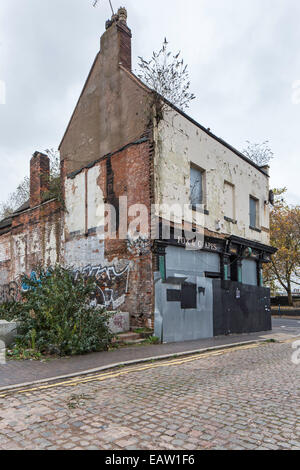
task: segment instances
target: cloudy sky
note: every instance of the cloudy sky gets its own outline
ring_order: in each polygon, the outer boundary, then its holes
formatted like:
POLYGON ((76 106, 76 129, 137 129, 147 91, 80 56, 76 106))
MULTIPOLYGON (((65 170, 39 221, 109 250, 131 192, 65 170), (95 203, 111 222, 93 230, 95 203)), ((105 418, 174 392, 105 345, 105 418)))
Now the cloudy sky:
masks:
MULTIPOLYGON (((300 0, 166 0, 122 0, 122 5, 128 8, 128 22, 133 32, 133 52, 135 68, 139 54, 148 59, 153 50, 158 50, 166 35, 174 52, 180 49, 185 60, 189 65, 193 91, 197 97, 190 109, 191 116, 239 149, 243 149, 246 140, 257 142, 269 140, 275 156, 272 166, 272 187, 288 186, 290 203, 300 203, 300 131, 300 29, 300 0)), ((30 155, 35 151, 58 146, 99 46, 99 39, 104 30, 105 20, 111 16, 109 0, 100 0, 97 8, 92 7, 93 0, 0 0, 0 99, 4 81, 6 86, 6 104, 0 104, 0 200, 4 200, 28 171, 30 155)), ((116 0, 111 0, 116 10, 120 5, 116 0)))

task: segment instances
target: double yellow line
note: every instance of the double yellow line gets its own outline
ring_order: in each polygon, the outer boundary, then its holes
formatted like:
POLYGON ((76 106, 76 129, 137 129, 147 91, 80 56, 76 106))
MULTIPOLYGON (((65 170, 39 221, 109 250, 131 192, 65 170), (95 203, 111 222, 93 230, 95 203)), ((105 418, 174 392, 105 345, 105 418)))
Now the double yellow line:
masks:
POLYGON ((1 399, 13 394, 30 394, 33 392, 47 390, 63 386, 66 387, 74 387, 78 385, 93 382, 101 382, 106 380, 123 376, 131 373, 166 367, 181 365, 201 359, 226 354, 239 350, 245 350, 257 348, 264 343, 260 343, 258 344, 252 344, 234 347, 205 353, 201 353, 183 358, 174 359, 167 361, 152 363, 143 366, 131 367, 122 370, 107 372, 109 373, 101 373, 84 377, 77 378, 51 384, 42 385, 31 388, 20 389, 9 391, 4 394, 0 395, 1 399))

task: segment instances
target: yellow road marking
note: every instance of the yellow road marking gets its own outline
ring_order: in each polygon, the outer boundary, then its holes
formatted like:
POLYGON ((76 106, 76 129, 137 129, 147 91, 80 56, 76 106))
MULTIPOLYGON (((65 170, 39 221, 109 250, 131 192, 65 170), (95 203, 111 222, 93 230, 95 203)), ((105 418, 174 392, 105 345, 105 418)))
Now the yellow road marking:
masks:
POLYGON ((284 343, 288 344, 293 343, 299 340, 300 340, 300 335, 299 335, 295 337, 287 340, 281 341, 284 343))
POLYGON ((94 375, 90 375, 85 378, 83 377, 45 385, 8 392, 0 396, 1 399, 13 394, 29 394, 36 391, 46 390, 62 386, 75 386, 92 382, 99 381, 99 382, 113 378, 115 378, 135 372, 139 372, 147 370, 178 365, 180 365, 198 360, 204 358, 226 354, 239 350, 245 350, 257 348, 265 343, 260 343, 258 344, 253 344, 233 347, 229 349, 224 349, 216 351, 212 351, 205 353, 201 353, 180 359, 172 359, 168 361, 153 363, 142 366, 134 367, 129 367, 125 370, 120 370, 117 372, 112 371, 107 373, 102 373, 94 375))

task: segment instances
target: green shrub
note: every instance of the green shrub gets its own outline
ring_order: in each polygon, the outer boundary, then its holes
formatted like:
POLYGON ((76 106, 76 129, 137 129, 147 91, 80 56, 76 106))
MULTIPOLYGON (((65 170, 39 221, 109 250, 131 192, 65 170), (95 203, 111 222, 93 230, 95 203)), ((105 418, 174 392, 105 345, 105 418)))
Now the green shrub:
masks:
POLYGON ((12 302, 5 302, 1 304, 0 305, 0 320, 12 321, 17 320, 18 303, 14 301, 10 301, 12 302))
POLYGON ((154 336, 151 336, 147 338, 146 342, 150 344, 158 344, 160 343, 160 339, 158 337, 154 336))
POLYGON ((23 288, 21 301, 3 304, 0 308, 0 318, 9 320, 16 319, 20 324, 18 332, 17 342, 20 347, 33 349, 42 353, 65 355, 72 355, 108 349, 113 337, 108 328, 109 315, 103 308, 95 308, 90 305, 90 300, 96 288, 94 279, 85 279, 79 276, 75 282, 72 270, 57 266, 46 273, 39 269, 36 276, 23 276, 22 281, 23 288))

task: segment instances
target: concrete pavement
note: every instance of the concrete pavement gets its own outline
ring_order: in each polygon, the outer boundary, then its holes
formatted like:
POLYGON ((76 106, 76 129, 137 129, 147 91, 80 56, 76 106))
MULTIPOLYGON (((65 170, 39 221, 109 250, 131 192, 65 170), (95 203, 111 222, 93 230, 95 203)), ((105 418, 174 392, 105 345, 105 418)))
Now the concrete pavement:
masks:
POLYGON ((26 361, 10 361, 5 365, 0 365, 0 389, 15 385, 39 381, 76 374, 86 373, 89 371, 105 367, 110 367, 116 364, 138 361, 166 355, 173 355, 181 353, 187 353, 203 349, 214 347, 220 347, 232 344, 238 344, 242 342, 270 339, 275 339, 281 341, 292 338, 300 334, 300 320, 273 319, 273 331, 264 333, 241 335, 234 335, 190 342, 129 347, 107 352, 96 353, 69 358, 55 359, 48 362, 26 361))

